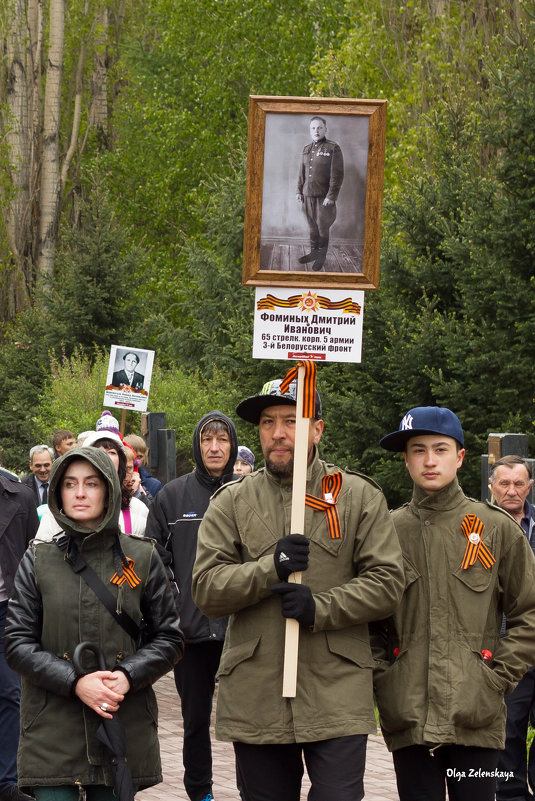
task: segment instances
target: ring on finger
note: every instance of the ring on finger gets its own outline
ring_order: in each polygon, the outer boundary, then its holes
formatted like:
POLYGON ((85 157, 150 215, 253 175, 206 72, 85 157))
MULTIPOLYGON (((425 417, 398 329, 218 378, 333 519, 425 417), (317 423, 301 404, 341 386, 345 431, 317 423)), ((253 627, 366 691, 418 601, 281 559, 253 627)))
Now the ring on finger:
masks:
POLYGON ((105 702, 104 702, 100 707, 102 711, 106 712, 108 710, 109 706, 109 704, 105 702))

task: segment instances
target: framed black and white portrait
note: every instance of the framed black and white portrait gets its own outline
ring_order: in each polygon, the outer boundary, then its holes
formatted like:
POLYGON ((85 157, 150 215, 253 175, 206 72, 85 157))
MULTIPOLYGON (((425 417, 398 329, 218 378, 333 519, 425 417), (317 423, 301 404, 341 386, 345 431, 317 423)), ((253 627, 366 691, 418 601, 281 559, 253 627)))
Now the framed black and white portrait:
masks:
POLYGON ((250 101, 243 277, 243 284, 262 286, 318 286, 336 288, 376 289, 378 285, 386 118, 386 100, 333 99, 251 96, 250 101))

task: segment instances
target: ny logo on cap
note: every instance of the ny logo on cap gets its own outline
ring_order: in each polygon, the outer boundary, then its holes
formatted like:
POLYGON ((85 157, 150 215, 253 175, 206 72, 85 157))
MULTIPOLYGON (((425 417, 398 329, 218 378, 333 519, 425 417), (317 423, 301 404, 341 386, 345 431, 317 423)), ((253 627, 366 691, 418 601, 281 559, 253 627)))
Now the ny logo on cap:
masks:
POLYGON ((413 419, 412 415, 408 414, 406 415, 405 415, 401 422, 400 430, 411 430, 413 427, 413 419))

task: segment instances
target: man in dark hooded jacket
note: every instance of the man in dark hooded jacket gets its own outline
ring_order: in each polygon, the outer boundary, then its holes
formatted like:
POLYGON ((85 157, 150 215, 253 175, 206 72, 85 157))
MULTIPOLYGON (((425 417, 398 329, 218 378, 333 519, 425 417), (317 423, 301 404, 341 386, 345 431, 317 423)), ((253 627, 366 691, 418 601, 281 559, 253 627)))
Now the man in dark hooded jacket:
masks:
POLYGON ((219 411, 213 410, 203 417, 196 426, 193 438, 193 453, 196 466, 193 471, 170 482, 160 491, 151 505, 147 522, 146 536, 156 539, 163 560, 172 571, 178 588, 178 607, 186 644, 184 657, 175 670, 175 683, 181 699, 184 729, 183 761, 185 770, 184 785, 191 801, 210 801, 212 797, 212 759, 209 727, 216 673, 218 668, 227 624, 226 618, 211 619, 202 614, 191 598, 191 577, 196 554, 197 532, 212 495, 219 487, 233 478, 233 467, 237 454, 237 435, 233 422, 219 411))

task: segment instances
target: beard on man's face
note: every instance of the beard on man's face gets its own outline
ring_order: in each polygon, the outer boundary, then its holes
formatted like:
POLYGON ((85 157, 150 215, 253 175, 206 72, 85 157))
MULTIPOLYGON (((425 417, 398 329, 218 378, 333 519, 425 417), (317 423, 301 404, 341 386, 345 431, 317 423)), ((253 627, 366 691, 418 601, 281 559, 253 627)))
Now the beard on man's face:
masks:
POLYGON ((273 474, 282 478, 289 477, 293 476, 293 470, 294 462, 293 455, 289 460, 289 461, 283 464, 274 462, 269 458, 269 454, 265 456, 265 461, 267 469, 273 474))

